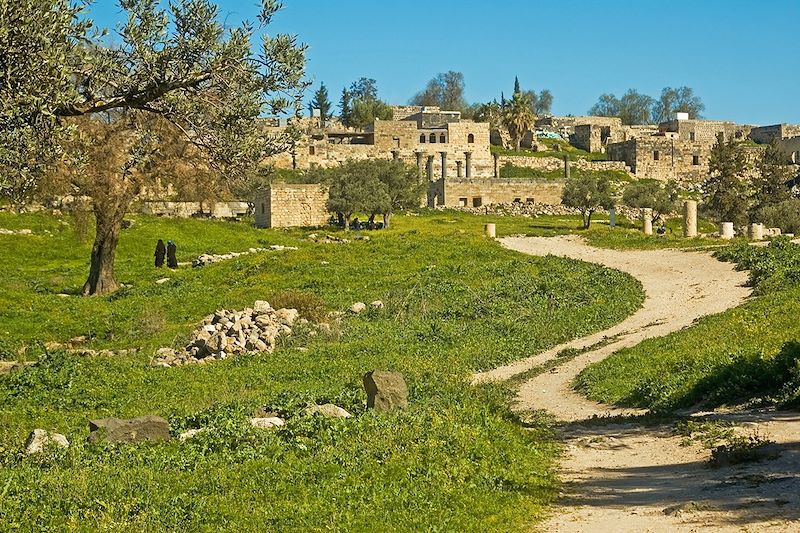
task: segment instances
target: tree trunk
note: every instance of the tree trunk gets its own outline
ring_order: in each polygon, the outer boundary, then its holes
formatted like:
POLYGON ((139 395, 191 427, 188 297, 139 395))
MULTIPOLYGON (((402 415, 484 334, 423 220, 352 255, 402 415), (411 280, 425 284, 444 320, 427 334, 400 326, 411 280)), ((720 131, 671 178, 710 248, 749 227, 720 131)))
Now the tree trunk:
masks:
POLYGON ((390 226, 391 213, 384 213, 383 215, 384 229, 388 229, 390 226))
POLYGON ((350 227, 350 214, 347 214, 343 216, 344 222, 343 226, 345 231, 349 231, 350 227))
POLYGON ((96 207, 94 210, 96 219, 96 234, 91 254, 91 260, 89 276, 83 288, 83 295, 103 295, 112 293, 118 289, 119 285, 114 276, 114 265, 116 249, 118 244, 122 222, 126 209, 111 209, 107 212, 96 207))
POLYGON ((588 213, 588 217, 586 218, 585 225, 585 229, 589 229, 591 223, 591 219, 593 214, 593 211, 590 210, 588 213))
POLYGON ((519 152, 521 148, 521 139, 519 135, 517 135, 514 140, 515 150, 515 151, 519 152))
POLYGON ((344 227, 345 223, 345 219, 343 213, 341 212, 337 212, 338 225, 341 227, 344 227))

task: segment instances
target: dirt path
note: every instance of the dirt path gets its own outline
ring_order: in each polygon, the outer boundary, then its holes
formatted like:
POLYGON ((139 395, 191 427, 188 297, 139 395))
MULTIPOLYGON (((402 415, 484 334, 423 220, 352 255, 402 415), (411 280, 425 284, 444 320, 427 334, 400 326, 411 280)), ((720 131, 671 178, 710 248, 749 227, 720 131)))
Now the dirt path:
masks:
POLYGON ((600 424, 593 416, 638 414, 633 410, 619 410, 587 400, 572 391, 571 382, 582 369, 624 347, 634 346, 645 339, 664 335, 691 325, 696 319, 734 307, 750 295, 745 272, 736 272, 731 264, 719 262, 706 253, 671 250, 621 251, 592 248, 575 236, 550 238, 514 237, 501 240, 507 248, 534 255, 557 255, 596 263, 627 272, 641 281, 647 296, 642 308, 624 321, 608 330, 558 346, 548 351, 475 376, 474 382, 505 380, 546 363, 566 348, 586 349, 602 342, 603 346, 584 353, 549 372, 545 372, 524 382, 518 389, 515 410, 546 409, 562 421, 567 453, 561 464, 565 491, 550 520, 540 527, 546 532, 579 532, 800 531, 800 415, 768 412, 736 413, 697 413, 698 417, 736 418, 740 431, 754 431, 774 441, 775 460, 714 469, 705 467, 710 452, 699 445, 682 446, 684 438, 672 435, 672 426, 645 427, 636 423, 600 424))

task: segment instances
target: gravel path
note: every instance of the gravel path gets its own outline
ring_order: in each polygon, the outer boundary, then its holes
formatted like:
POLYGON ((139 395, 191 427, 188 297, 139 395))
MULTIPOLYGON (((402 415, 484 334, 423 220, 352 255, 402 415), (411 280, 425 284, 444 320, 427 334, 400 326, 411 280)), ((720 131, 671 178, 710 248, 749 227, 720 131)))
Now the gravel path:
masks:
POLYGON ((706 468, 709 451, 698 445, 684 445, 683 438, 672 435, 672 425, 643 427, 634 421, 622 424, 600 423, 592 417, 607 415, 637 415, 638 411, 617 409, 584 399, 571 389, 572 380, 586 366, 603 359, 622 348, 633 346, 648 338, 666 335, 690 325, 698 318, 737 306, 749 296, 746 272, 736 272, 731 264, 718 261, 706 253, 673 250, 619 251, 589 247, 576 235, 551 238, 511 237, 500 240, 506 248, 533 255, 556 255, 597 263, 629 273, 641 281, 647 296, 642 308, 621 323, 605 331, 566 343, 540 354, 474 376, 474 382, 502 381, 546 363, 566 348, 584 349, 602 343, 598 349, 590 350, 556 368, 525 381, 518 389, 515 410, 545 409, 561 420, 567 451, 561 463, 564 492, 551 517, 540 529, 549 532, 658 532, 737 531, 800 532, 800 416, 794 413, 760 412, 736 413, 696 413, 692 416, 734 419, 743 433, 755 431, 774 441, 775 460, 714 469, 706 468))

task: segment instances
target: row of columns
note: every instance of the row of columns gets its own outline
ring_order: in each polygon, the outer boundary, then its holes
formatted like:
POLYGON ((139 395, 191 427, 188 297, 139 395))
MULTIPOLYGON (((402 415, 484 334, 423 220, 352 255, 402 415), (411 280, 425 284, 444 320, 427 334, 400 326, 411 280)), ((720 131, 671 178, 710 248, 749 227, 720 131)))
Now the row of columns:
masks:
MULTIPOLYGON (((433 169, 435 156, 421 152, 415 152, 416 159, 416 163, 420 176, 422 173, 422 166, 423 156, 426 156, 425 171, 428 180, 434 180, 433 169)), ((465 156, 465 161, 457 160, 456 163, 457 177, 461 177, 472 178, 472 152, 464 152, 465 156), (466 169, 466 176, 462 176, 462 169, 466 169)), ((441 162, 441 178, 444 179, 447 177, 447 151, 440 152, 441 162)), ((393 159, 399 159, 399 151, 392 151, 393 159)))

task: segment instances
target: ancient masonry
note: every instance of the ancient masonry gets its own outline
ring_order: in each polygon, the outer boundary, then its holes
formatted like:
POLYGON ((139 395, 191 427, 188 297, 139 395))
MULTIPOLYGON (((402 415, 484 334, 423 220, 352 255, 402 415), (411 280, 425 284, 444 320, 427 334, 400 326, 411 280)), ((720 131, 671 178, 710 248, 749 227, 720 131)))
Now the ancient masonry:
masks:
POLYGON ((329 217, 326 205, 328 196, 324 187, 319 184, 296 184, 276 183, 256 194, 254 199, 255 213, 255 223, 257 227, 265 228, 282 227, 312 227, 325 225, 329 217))

